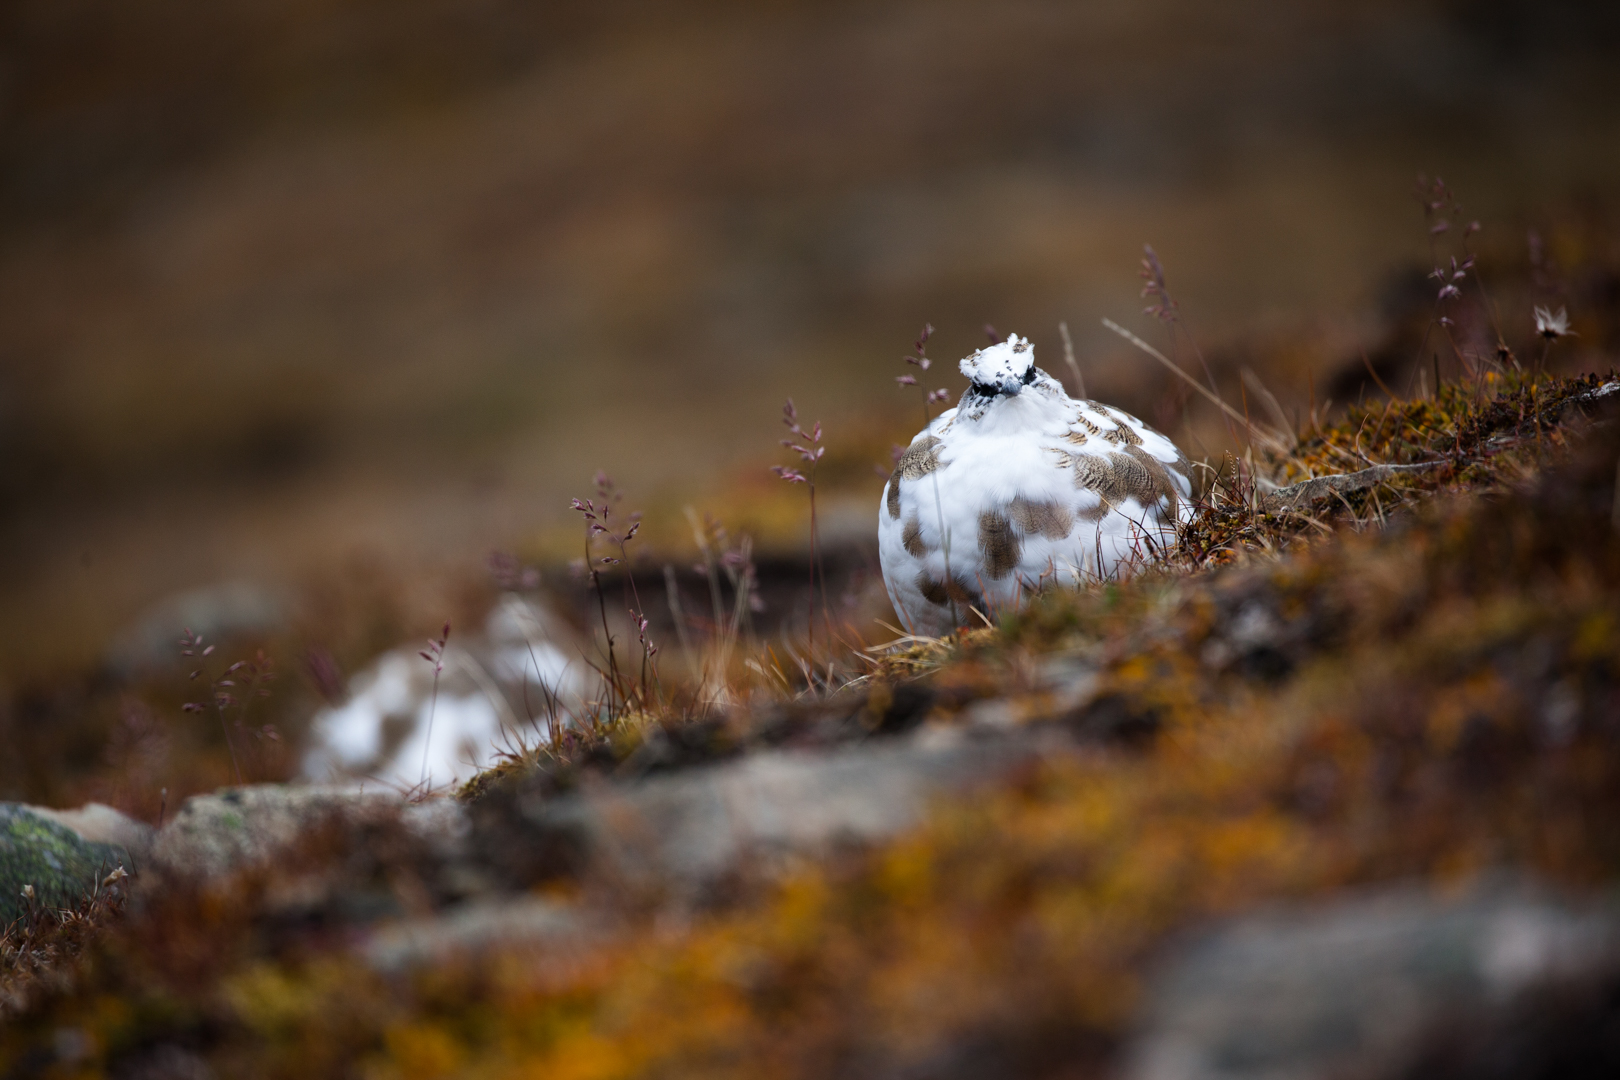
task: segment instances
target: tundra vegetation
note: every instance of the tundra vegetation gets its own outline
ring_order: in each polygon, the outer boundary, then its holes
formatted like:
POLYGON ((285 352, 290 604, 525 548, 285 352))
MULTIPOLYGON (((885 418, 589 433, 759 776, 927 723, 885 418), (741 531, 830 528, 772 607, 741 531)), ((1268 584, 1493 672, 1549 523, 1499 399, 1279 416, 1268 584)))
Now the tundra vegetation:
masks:
MULTIPOLYGON (((1447 888, 1510 870, 1577 891, 1612 888, 1620 868, 1620 472, 1620 376, 1595 342, 1579 375, 1556 372, 1567 317, 1538 312, 1530 347, 1493 334, 1490 300, 1463 309, 1474 266, 1467 254, 1436 267, 1434 309, 1404 368, 1369 358, 1359 401, 1286 413, 1254 379, 1230 409, 1234 450, 1208 455, 1196 515, 1161 561, 1131 576, 1080 590, 1052 589, 992 625, 940 639, 885 641, 829 600, 820 561, 793 560, 802 614, 773 640, 753 632, 759 578, 750 543, 692 516, 714 619, 676 616, 680 663, 641 604, 654 577, 630 578, 636 524, 605 477, 586 502, 585 577, 601 619, 598 710, 521 746, 459 790, 416 797, 455 801, 479 827, 501 890, 583 915, 580 932, 437 950, 401 970, 367 946, 384 926, 454 914, 467 895, 409 829, 390 816, 320 822, 274 862, 207 877, 163 872, 108 882, 76 908, 31 909, 0 937, 0 1075, 112 1076, 175 1072, 252 1077, 955 1075, 989 1062, 1004 1075, 1104 1075, 1116 1068, 1151 967, 1186 932, 1270 902, 1320 900, 1359 886, 1416 881, 1447 888), (504 827, 538 800, 781 748, 862 747, 927 733, 943 739, 1060 731, 1071 750, 1030 762, 972 799, 941 799, 916 828, 874 844, 747 868, 695 897, 615 875, 504 827), (622 590, 634 645, 604 613, 622 590)), ((275 776, 279 738, 224 742, 249 780, 275 776)), ((837 430, 804 436, 823 482, 836 470, 837 430)), ((1176 311, 1150 251, 1148 288, 1160 318, 1176 311)), ((219 736, 243 734, 215 685, 219 736)), ((131 704, 129 760, 140 761, 140 710, 131 704)), ((321 657, 306 657, 310 684, 320 687, 321 657)))

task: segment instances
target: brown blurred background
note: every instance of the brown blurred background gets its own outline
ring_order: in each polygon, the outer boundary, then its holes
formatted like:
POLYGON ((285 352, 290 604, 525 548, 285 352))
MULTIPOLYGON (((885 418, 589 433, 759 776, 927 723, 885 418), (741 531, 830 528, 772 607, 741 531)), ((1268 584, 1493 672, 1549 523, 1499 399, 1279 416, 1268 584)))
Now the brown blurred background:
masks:
POLYGON ((386 646, 409 588, 427 592, 423 612, 454 607, 442 594, 496 549, 539 545, 600 466, 645 505, 713 498, 774 459, 781 399, 884 448, 917 428, 916 403, 896 398, 897 361, 925 319, 940 327, 930 352, 950 362, 983 341, 982 324, 1034 336, 1044 367, 1061 372, 1057 322, 1071 325, 1092 390, 1173 429, 1181 422, 1164 374, 1098 326, 1107 315, 1149 334, 1135 276, 1143 242, 1157 246, 1184 314, 1225 379, 1248 363, 1290 404, 1320 394, 1433 299, 1419 286, 1431 249, 1412 184, 1419 171, 1442 175, 1486 228, 1478 240, 1502 276, 1528 280, 1560 259, 1570 280, 1535 279, 1500 312, 1510 342, 1528 343, 1534 288, 1568 304, 1588 349, 1613 335, 1587 312, 1616 279, 1574 268, 1619 266, 1611 222, 1620 192, 1620 7, 1563 0, 1329 0, 1325 2, 726 2, 444 0, 15 0, 0 9, 0 682, 12 735, 73 711, 27 704, 68 673, 94 670, 149 605, 196 585, 317 583, 327 597, 369 590, 393 621, 354 638, 386 646), (1532 227, 1552 253, 1527 263, 1532 227))

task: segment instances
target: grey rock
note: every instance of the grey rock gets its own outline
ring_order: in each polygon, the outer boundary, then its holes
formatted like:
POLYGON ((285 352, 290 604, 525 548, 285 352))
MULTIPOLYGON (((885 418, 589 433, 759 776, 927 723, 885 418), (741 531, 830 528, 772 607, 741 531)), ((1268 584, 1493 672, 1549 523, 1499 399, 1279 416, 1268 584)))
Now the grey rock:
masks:
POLYGON ((51 812, 17 803, 0 803, 0 929, 28 913, 28 902, 22 894, 31 885, 34 905, 46 908, 71 908, 92 893, 107 874, 120 867, 132 872, 136 863, 129 850, 120 845, 88 839, 55 819, 51 812))
POLYGON ((957 729, 924 729, 911 736, 824 750, 763 751, 725 763, 693 768, 632 783, 603 782, 567 796, 529 802, 522 810, 530 825, 545 834, 570 836, 592 869, 641 886, 671 885, 676 891, 700 890, 719 883, 737 870, 790 857, 815 857, 840 845, 880 842, 920 823, 931 800, 1001 778, 1017 767, 1071 745, 1065 737, 1054 731, 1022 730, 981 738, 957 729))
POLYGON ((265 864, 290 849, 314 827, 338 817, 348 820, 400 813, 406 802, 391 789, 369 790, 356 787, 332 787, 265 784, 231 788, 187 799, 173 819, 158 833, 152 848, 153 865, 170 872, 208 877, 265 864))
POLYGON ((1620 956, 1620 911, 1612 906, 1574 903, 1519 883, 1498 881, 1459 898, 1441 899, 1417 888, 1394 889, 1316 908, 1261 914, 1230 924, 1176 956, 1153 985, 1141 1030, 1127 1056, 1127 1080, 1293 1080, 1392 1076, 1413 1068, 1441 1028, 1484 1030, 1535 993, 1608 973, 1620 956))
POLYGON ((416 841, 435 896, 463 899, 521 887, 561 869, 685 897, 782 860, 819 856, 841 845, 880 842, 920 823, 931 800, 1003 778, 1011 769, 1074 745, 1063 732, 1041 727, 974 733, 958 728, 925 728, 911 735, 819 750, 776 750, 638 779, 590 779, 566 795, 520 794, 507 812, 489 814, 445 798, 412 805, 389 789, 274 785, 233 788, 189 799, 152 844, 152 865, 169 872, 210 877, 268 864, 324 823, 400 821, 416 841), (540 873, 513 872, 510 866, 564 848, 567 853, 540 873))
POLYGON ((367 939, 360 952, 368 964, 380 972, 390 974, 417 966, 499 950, 542 950, 552 959, 582 955, 605 937, 603 929, 574 906, 534 896, 469 903, 436 916, 401 921, 381 928, 367 939))
POLYGON ((460 900, 498 890, 501 883, 480 864, 470 843, 473 827, 463 806, 450 798, 433 798, 413 803, 390 789, 288 785, 261 785, 227 789, 189 799, 152 844, 150 864, 161 873, 207 879, 282 863, 289 870, 276 890, 276 904, 290 908, 336 902, 345 907, 347 916, 358 918, 365 907, 369 918, 388 914, 389 903, 372 910, 358 894, 342 898, 355 882, 345 882, 341 873, 324 874, 303 863, 296 870, 284 860, 317 831, 334 825, 364 843, 367 838, 351 831, 381 828, 408 843, 409 855, 394 847, 389 858, 408 858, 435 902, 460 900))

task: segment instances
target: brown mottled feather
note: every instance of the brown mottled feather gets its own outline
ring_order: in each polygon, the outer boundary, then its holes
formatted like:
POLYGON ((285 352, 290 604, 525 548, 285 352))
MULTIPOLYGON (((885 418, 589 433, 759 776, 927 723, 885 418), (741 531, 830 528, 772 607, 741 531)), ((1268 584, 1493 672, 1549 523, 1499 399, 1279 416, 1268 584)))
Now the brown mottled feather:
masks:
POLYGON ((902 542, 905 550, 915 558, 922 559, 931 551, 922 541, 919 520, 914 516, 906 522, 902 535, 902 542))
POLYGON ((1069 534, 1073 524, 1073 516, 1067 509, 1055 503, 1030 500, 1020 496, 1013 499, 1008 507, 1008 515, 1012 522, 1024 535, 1038 534, 1047 539, 1061 539, 1069 534))
POLYGON ((1022 541, 1015 532, 1008 518, 992 511, 980 512, 978 526, 978 545, 988 577, 997 580, 1007 576, 1018 564, 1021 556, 1022 541))
POLYGON ((1091 455, 1075 455, 1072 461, 1076 487, 1097 492, 1109 505, 1116 505, 1129 496, 1125 482, 1112 465, 1112 459, 1122 455, 1112 455, 1107 459, 1091 455))
POLYGON ((940 466, 936 448, 941 444, 941 440, 933 436, 926 436, 915 442, 902 453, 890 478, 886 498, 887 510, 892 520, 897 520, 901 517, 900 494, 900 479, 915 480, 932 472, 940 466))
POLYGON ((932 472, 939 467, 939 458, 936 448, 941 444, 941 440, 933 436, 927 436, 915 442, 904 451, 897 463, 896 472, 905 479, 912 480, 918 479, 932 472))
POLYGON ((1136 447, 1142 445, 1142 439, 1134 430, 1124 423, 1117 423, 1115 428, 1103 434, 1104 439, 1117 445, 1136 447))
POLYGON ((1157 497, 1167 499, 1169 514, 1174 514, 1178 504, 1178 492, 1164 464, 1140 447, 1134 445, 1125 447, 1125 452, 1142 465, 1150 475, 1157 497))
POLYGON ((1083 509, 1075 509, 1075 519, 1081 522, 1094 523, 1100 521, 1112 512, 1112 506, 1105 500, 1100 502, 1095 506, 1083 509))
POLYGON ((1112 453, 1107 456, 1113 472, 1117 476, 1127 495, 1134 498, 1145 507, 1155 502, 1158 496, 1153 476, 1145 465, 1136 458, 1123 453, 1112 453))
POLYGON ((916 584, 919 591, 927 601, 937 606, 944 607, 953 602, 964 607, 973 606, 983 609, 983 600, 977 591, 966 584, 959 576, 953 575, 948 584, 931 576, 925 571, 920 571, 916 579, 916 584))
POLYGON ((1192 465, 1184 453, 1178 447, 1176 451, 1177 456, 1175 464, 1176 471, 1178 472, 1189 481, 1189 485, 1192 485, 1193 475, 1192 465))

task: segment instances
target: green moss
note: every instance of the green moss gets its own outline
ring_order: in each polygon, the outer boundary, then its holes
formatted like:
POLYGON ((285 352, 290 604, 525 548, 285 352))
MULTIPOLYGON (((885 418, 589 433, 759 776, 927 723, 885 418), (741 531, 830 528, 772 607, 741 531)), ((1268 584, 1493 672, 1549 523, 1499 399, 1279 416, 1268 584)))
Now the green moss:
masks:
POLYGON ((134 864, 128 852, 115 845, 87 841, 65 827, 36 814, 21 804, 0 803, 0 929, 27 914, 28 906, 21 894, 26 886, 33 886, 36 908, 76 908, 104 876, 118 866, 133 868, 134 864))

